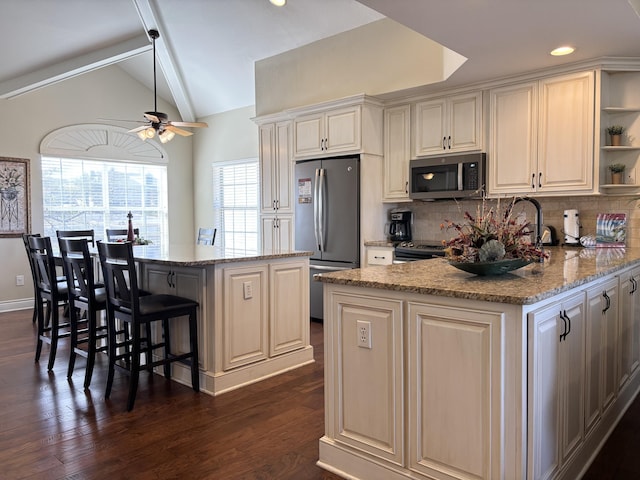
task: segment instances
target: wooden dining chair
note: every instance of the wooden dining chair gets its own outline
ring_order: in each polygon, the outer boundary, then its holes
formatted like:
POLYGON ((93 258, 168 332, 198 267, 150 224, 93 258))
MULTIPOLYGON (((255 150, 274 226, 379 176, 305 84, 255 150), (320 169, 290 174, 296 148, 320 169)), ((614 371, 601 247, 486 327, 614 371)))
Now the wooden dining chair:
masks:
POLYGON ((57 230, 56 232, 57 238, 72 238, 77 239, 84 238, 88 240, 92 247, 95 247, 95 233, 93 229, 86 230, 57 230))
MULTIPOLYGON (((127 239, 128 229, 106 229, 107 242, 112 242, 123 241, 127 239)), ((135 237, 139 237, 139 228, 134 228, 134 233, 135 237)))
POLYGON ((109 398, 112 388, 115 370, 123 371, 130 376, 127 410, 132 411, 135 401, 140 370, 152 371, 154 367, 162 365, 165 378, 171 379, 170 364, 178 361, 190 364, 192 387, 195 391, 199 391, 197 320, 198 302, 189 299, 169 294, 140 294, 132 246, 131 242, 107 243, 98 241, 97 245, 106 288, 107 298, 108 348, 109 366, 105 398, 109 398), (171 351, 170 320, 188 315, 189 351, 181 354, 175 354, 171 351), (116 334, 115 323, 117 319, 129 326, 129 339, 116 334), (161 338, 153 342, 150 325, 157 322, 162 332, 161 338), (158 349, 159 359, 155 360, 153 356, 158 349), (145 362, 141 363, 143 354, 145 362))
POLYGON ((60 237, 58 240, 67 283, 71 327, 70 336, 70 354, 67 377, 72 378, 77 353, 87 359, 85 373, 84 386, 85 390, 90 385, 97 352, 107 352, 107 325, 98 323, 99 313, 106 310, 106 291, 103 285, 95 283, 94 261, 89 251, 89 240, 85 238, 70 238, 60 237))
POLYGON ((28 236, 29 252, 34 266, 35 284, 37 295, 35 304, 37 312, 37 342, 35 359, 37 363, 40 357, 43 343, 50 343, 48 370, 53 370, 59 338, 70 337, 70 322, 61 322, 59 310, 68 303, 68 292, 66 280, 60 281, 57 275, 55 262, 52 250, 50 237, 28 236), (45 315, 44 304, 50 313, 50 323, 46 321, 49 314, 45 315))
POLYGON ((199 245, 214 245, 217 229, 213 228, 214 229, 206 228, 199 228, 198 232, 197 243, 199 245))

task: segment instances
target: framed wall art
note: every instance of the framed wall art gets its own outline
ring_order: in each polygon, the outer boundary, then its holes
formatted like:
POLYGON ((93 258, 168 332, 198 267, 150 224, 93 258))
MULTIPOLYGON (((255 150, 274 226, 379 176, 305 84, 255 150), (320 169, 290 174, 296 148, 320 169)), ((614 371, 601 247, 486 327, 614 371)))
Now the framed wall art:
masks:
POLYGON ((19 237, 23 234, 29 232, 30 220, 30 196, 29 187, 30 183, 29 160, 27 159, 0 157, 0 238, 5 237, 19 237))

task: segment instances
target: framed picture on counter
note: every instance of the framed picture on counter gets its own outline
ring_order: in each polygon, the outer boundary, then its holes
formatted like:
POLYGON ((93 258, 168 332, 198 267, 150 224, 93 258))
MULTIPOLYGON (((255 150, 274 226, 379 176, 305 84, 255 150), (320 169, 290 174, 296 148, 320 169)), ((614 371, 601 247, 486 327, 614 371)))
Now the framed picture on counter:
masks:
POLYGON ((0 157, 0 237, 19 237, 23 234, 29 232, 30 220, 30 196, 29 187, 30 183, 29 160, 16 158, 0 157))

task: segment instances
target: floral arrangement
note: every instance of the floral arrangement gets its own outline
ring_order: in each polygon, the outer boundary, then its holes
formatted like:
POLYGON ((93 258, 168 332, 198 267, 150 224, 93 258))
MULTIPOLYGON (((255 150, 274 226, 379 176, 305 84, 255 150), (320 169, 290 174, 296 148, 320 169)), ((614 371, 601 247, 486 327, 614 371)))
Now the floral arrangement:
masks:
POLYGON ((458 223, 448 220, 441 224, 441 229, 457 231, 457 236, 447 241, 443 241, 447 257, 452 261, 469 263, 482 262, 492 262, 507 259, 539 260, 548 256, 544 251, 530 241, 531 227, 530 223, 517 223, 512 214, 515 203, 515 197, 505 208, 501 208, 499 199, 496 206, 489 206, 485 199, 478 205, 476 214, 472 215, 468 212, 464 212, 464 222, 458 223))
POLYGON ((0 170, 0 189, 6 189, 11 187, 15 188, 21 186, 21 179, 22 175, 14 168, 5 168, 2 170, 0 170))

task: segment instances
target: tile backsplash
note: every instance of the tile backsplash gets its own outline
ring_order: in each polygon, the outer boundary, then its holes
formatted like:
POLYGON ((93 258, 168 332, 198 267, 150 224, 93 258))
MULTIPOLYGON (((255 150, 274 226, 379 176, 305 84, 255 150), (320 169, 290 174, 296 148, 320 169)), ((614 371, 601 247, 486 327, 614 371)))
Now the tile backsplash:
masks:
MULTIPOLYGON (((632 247, 640 247, 640 196, 583 196, 581 197, 536 197, 542 208, 544 225, 553 226, 561 243, 564 239, 563 230, 564 221, 563 216, 564 210, 578 209, 580 218, 580 235, 595 234, 597 213, 625 213, 627 217, 627 224, 626 245, 632 247)), ((414 212, 413 239, 418 240, 425 240, 437 242, 448 239, 455 235, 452 231, 441 230, 440 226, 444 220, 462 221, 465 210, 475 216, 477 206, 480 200, 452 201, 447 200, 432 202, 415 202, 409 205, 398 205, 403 207, 407 207, 414 212)), ((515 207, 515 211, 520 212, 523 208, 529 222, 535 223, 535 208, 527 202, 521 202, 515 207)), ((508 197, 501 200, 501 202, 512 200, 508 197)), ((496 200, 488 200, 494 204, 496 200)))

